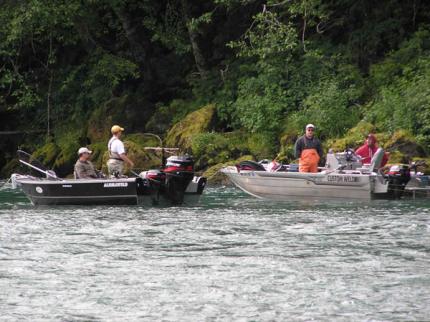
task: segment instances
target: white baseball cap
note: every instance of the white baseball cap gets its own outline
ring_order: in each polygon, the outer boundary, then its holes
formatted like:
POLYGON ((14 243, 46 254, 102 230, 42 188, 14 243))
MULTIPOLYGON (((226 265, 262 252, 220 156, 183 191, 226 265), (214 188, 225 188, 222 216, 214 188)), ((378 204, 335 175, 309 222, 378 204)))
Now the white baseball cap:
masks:
POLYGON ((86 153, 90 154, 93 152, 91 151, 85 147, 81 147, 78 151, 78 155, 80 155, 84 153, 86 153))
POLYGON ((306 127, 306 129, 310 128, 314 128, 316 127, 312 124, 307 124, 306 127))

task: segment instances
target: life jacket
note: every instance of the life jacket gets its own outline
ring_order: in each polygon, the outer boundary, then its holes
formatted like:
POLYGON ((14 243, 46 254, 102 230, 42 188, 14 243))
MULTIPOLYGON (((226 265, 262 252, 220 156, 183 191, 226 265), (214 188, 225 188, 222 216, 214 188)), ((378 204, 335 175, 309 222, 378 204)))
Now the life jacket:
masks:
POLYGON ((115 152, 111 151, 111 147, 112 145, 115 140, 118 140, 118 138, 114 137, 112 138, 111 138, 108 144, 109 159, 117 160, 119 161, 123 161, 123 160, 117 152, 115 152))

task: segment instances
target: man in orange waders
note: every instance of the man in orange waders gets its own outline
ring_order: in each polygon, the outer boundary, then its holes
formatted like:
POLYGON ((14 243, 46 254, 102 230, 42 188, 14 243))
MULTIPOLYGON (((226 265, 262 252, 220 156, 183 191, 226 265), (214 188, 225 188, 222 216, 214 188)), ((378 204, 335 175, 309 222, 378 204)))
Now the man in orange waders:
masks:
POLYGON ((295 146, 295 154, 296 158, 300 158, 299 163, 299 172, 318 172, 318 164, 323 155, 321 144, 319 140, 314 137, 315 126, 312 124, 308 124, 306 127, 306 131, 304 135, 297 139, 295 146))

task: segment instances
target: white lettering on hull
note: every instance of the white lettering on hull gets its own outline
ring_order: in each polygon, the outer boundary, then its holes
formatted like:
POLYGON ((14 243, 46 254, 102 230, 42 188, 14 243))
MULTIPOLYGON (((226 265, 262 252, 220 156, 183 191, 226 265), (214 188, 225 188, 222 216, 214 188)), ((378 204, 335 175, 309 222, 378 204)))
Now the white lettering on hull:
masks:
POLYGON ((128 183, 126 182, 111 182, 109 183, 104 183, 104 187, 106 188, 119 187, 127 187, 128 185, 128 183))
POLYGON ((335 182, 339 183, 343 182, 345 183, 356 182, 360 182, 360 178, 355 176, 344 176, 332 175, 327 177, 327 181, 330 182, 335 182))

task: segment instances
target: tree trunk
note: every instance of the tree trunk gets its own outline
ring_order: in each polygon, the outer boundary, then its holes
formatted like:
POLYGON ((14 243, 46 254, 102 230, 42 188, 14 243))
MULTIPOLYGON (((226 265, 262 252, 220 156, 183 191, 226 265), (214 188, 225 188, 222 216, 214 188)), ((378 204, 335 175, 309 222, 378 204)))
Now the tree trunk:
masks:
POLYGON ((120 21, 125 32, 127 40, 129 41, 131 50, 136 61, 142 68, 145 64, 146 58, 146 53, 144 48, 141 44, 141 39, 138 33, 132 18, 129 14, 124 7, 118 7, 114 9, 120 21))
POLYGON ((130 45, 130 48, 135 61, 139 66, 140 73, 145 85, 145 91, 151 92, 151 90, 154 80, 153 68, 149 59, 151 47, 150 39, 145 32, 142 31, 138 24, 127 10, 126 7, 116 7, 114 10, 120 21, 125 33, 127 39, 130 45))
POLYGON ((198 42, 198 33, 194 30, 190 24, 191 23, 190 10, 189 5, 187 0, 181 0, 182 8, 183 15, 191 45, 197 69, 202 79, 206 79, 209 74, 206 61, 203 55, 198 42))

